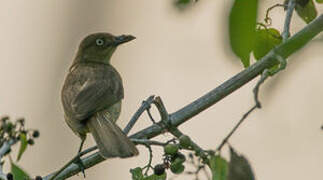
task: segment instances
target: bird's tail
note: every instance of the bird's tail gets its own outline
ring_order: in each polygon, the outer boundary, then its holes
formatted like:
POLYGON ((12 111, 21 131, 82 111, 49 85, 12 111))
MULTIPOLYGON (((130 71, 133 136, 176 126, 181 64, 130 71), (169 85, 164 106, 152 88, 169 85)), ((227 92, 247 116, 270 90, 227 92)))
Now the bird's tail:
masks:
POLYGON ((100 154, 105 158, 119 157, 124 158, 133 156, 138 155, 138 151, 134 144, 130 140, 114 122, 113 119, 109 120, 109 116, 102 112, 98 112, 86 123, 95 140, 99 149, 100 154))

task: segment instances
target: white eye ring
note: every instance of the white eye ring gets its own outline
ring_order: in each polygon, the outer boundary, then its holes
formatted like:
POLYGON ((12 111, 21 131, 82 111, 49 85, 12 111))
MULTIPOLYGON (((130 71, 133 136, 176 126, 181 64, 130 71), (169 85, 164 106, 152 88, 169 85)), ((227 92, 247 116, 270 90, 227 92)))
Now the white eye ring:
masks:
POLYGON ((96 39, 96 45, 101 46, 104 44, 104 40, 102 39, 96 39))

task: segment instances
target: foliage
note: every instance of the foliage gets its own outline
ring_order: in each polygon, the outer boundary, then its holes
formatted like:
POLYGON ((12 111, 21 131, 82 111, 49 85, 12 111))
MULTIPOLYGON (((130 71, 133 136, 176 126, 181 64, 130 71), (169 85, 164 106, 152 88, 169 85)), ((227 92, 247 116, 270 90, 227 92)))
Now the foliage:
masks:
POLYGON ((314 3, 313 0, 305 0, 307 1, 301 0, 303 1, 297 1, 296 6, 295 8, 298 15, 307 23, 309 23, 317 17, 317 11, 314 3))
MULTIPOLYGON (((39 132, 38 130, 30 129, 26 129, 25 126, 25 120, 22 118, 18 119, 15 121, 11 121, 9 117, 7 116, 3 116, 5 117, 0 118, 0 144, 3 149, 7 149, 7 151, 0 155, 3 161, 4 156, 8 156, 10 161, 11 167, 11 172, 8 174, 7 179, 13 178, 15 180, 19 180, 30 179, 28 173, 26 172, 21 168, 14 162, 13 161, 11 157, 11 148, 19 142, 20 144, 19 150, 17 156, 17 161, 19 161, 22 157, 28 146, 30 146, 34 144, 34 139, 39 137, 39 132)), ((3 166, 3 164, 0 165, 3 166)))
MULTIPOLYGON (((137 167, 130 170, 133 180, 156 180, 154 179, 162 180, 166 179, 167 174, 169 175, 170 172, 175 175, 185 174, 194 175, 195 179, 199 179, 202 169, 205 174, 204 177, 209 177, 208 172, 209 170, 212 175, 212 180, 237 180, 241 179, 246 180, 254 180, 254 176, 250 165, 246 158, 242 155, 238 155, 234 149, 230 145, 230 162, 220 155, 221 149, 213 150, 204 150, 193 144, 195 144, 188 135, 182 135, 175 140, 168 141, 167 143, 161 143, 159 144, 164 150, 163 158, 161 163, 154 166, 152 174, 147 173, 151 165, 149 164, 143 167, 137 167), (191 171, 186 169, 187 164, 194 165, 195 170, 191 171), (187 156, 185 151, 192 151, 187 156), (209 169, 207 170, 207 166, 209 169), (145 168, 146 170, 144 174, 145 168)), ((147 162, 150 163, 151 159, 147 162)))
POLYGON ((243 63, 244 67, 248 67, 250 64, 250 53, 254 46, 257 14, 258 0, 235 0, 230 12, 229 21, 229 30, 230 44, 233 52, 240 58, 242 63, 243 63))
MULTIPOLYGON (((258 22, 261 28, 257 27, 256 22, 257 14, 257 10, 258 0, 244 0, 246 1, 235 0, 230 12, 229 23, 229 35, 231 48, 233 53, 239 57, 241 61, 245 68, 250 65, 250 54, 252 51, 257 61, 265 55, 272 49, 283 41, 281 38, 280 33, 277 29, 268 27, 271 26, 271 21, 270 17, 265 17, 265 24, 258 22)), ((307 23, 309 23, 315 19, 317 15, 316 5, 313 0, 296 0, 296 4, 295 9, 299 17, 307 23)), ((287 7, 290 0, 286 0, 281 6, 287 7)), ((316 0, 317 3, 323 3, 323 0, 316 0)), ((269 11, 273 8, 271 7, 266 11, 269 11)), ((275 5, 273 7, 280 7, 275 5)))

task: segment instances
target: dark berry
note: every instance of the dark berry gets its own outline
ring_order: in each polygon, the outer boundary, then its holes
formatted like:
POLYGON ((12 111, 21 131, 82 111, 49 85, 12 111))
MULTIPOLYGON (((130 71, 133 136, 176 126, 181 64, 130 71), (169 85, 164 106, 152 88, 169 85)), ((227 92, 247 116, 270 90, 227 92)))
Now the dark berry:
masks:
POLYGON ((13 180, 13 174, 9 173, 7 175, 7 180, 13 180))
POLYGON ((28 139, 28 141, 27 141, 29 145, 34 145, 34 140, 32 139, 28 139))
POLYGON ((38 138, 40 134, 38 130, 37 130, 33 131, 32 137, 33 136, 34 138, 38 138))
POLYGON ((42 180, 42 177, 41 176, 37 176, 36 175, 35 180, 42 180))
POLYGON ((160 175, 164 174, 165 170, 165 165, 163 164, 157 164, 154 168, 154 174, 159 176, 160 175))

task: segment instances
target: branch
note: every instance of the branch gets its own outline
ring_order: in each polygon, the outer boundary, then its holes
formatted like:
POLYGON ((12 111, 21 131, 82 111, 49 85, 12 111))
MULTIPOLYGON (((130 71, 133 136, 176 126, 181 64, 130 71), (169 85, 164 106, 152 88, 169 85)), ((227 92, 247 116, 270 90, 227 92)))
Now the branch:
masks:
MULTIPOLYGON (((235 132, 238 128, 251 113, 258 108, 261 108, 261 104, 258 98, 259 90, 261 84, 263 84, 266 79, 270 76, 272 76, 284 69, 285 69, 287 63, 285 59, 280 56, 280 55, 276 54, 276 58, 280 63, 279 68, 273 71, 266 69, 263 72, 260 79, 253 90, 254 95, 255 105, 243 115, 239 122, 237 123, 227 136, 223 139, 221 143, 216 150, 221 152, 222 147, 227 143, 229 139, 235 132)), ((284 26, 284 30, 282 34, 283 40, 284 41, 285 41, 289 38, 290 34, 289 30, 291 21, 292 14, 294 10, 296 4, 295 0, 290 0, 289 2, 288 0, 287 11, 284 26)), ((267 11, 266 19, 268 19, 268 13, 271 9, 281 5, 277 4, 269 9, 267 11)))
POLYGON ((229 139, 242 123, 250 114, 252 112, 257 108, 258 108, 257 104, 255 105, 248 111, 244 114, 240 120, 234 127, 227 136, 223 139, 221 143, 217 148, 216 150, 219 151, 221 151, 222 147, 227 143, 229 139))
MULTIPOLYGON (((128 134, 137 121, 138 119, 144 111, 149 110, 149 107, 150 109, 152 102, 153 104, 154 97, 153 95, 151 96, 146 100, 144 101, 143 102, 141 106, 136 112, 130 120, 126 127, 123 129, 125 130, 123 130, 125 134, 128 134)), ((150 114, 149 115, 150 117, 150 114)))
MULTIPOLYGON (((257 62, 225 82, 218 87, 179 110, 169 115, 169 121, 172 126, 176 127, 184 123, 196 115, 218 102, 222 99, 253 79, 262 73, 264 70, 269 68, 278 63, 276 59, 277 54, 283 58, 286 58, 301 48, 322 31, 323 31, 323 15, 321 15, 300 31, 268 53, 267 55, 257 62)), ((130 136, 131 139, 150 139, 163 133, 164 131, 163 119, 159 122, 130 136)), ((105 160, 97 152, 82 159, 85 168, 91 167, 105 160)), ((57 180, 65 179, 74 175, 80 172, 79 166, 72 164, 62 172, 56 179, 57 180)), ((53 175, 51 174, 42 179, 46 180, 53 175)))

